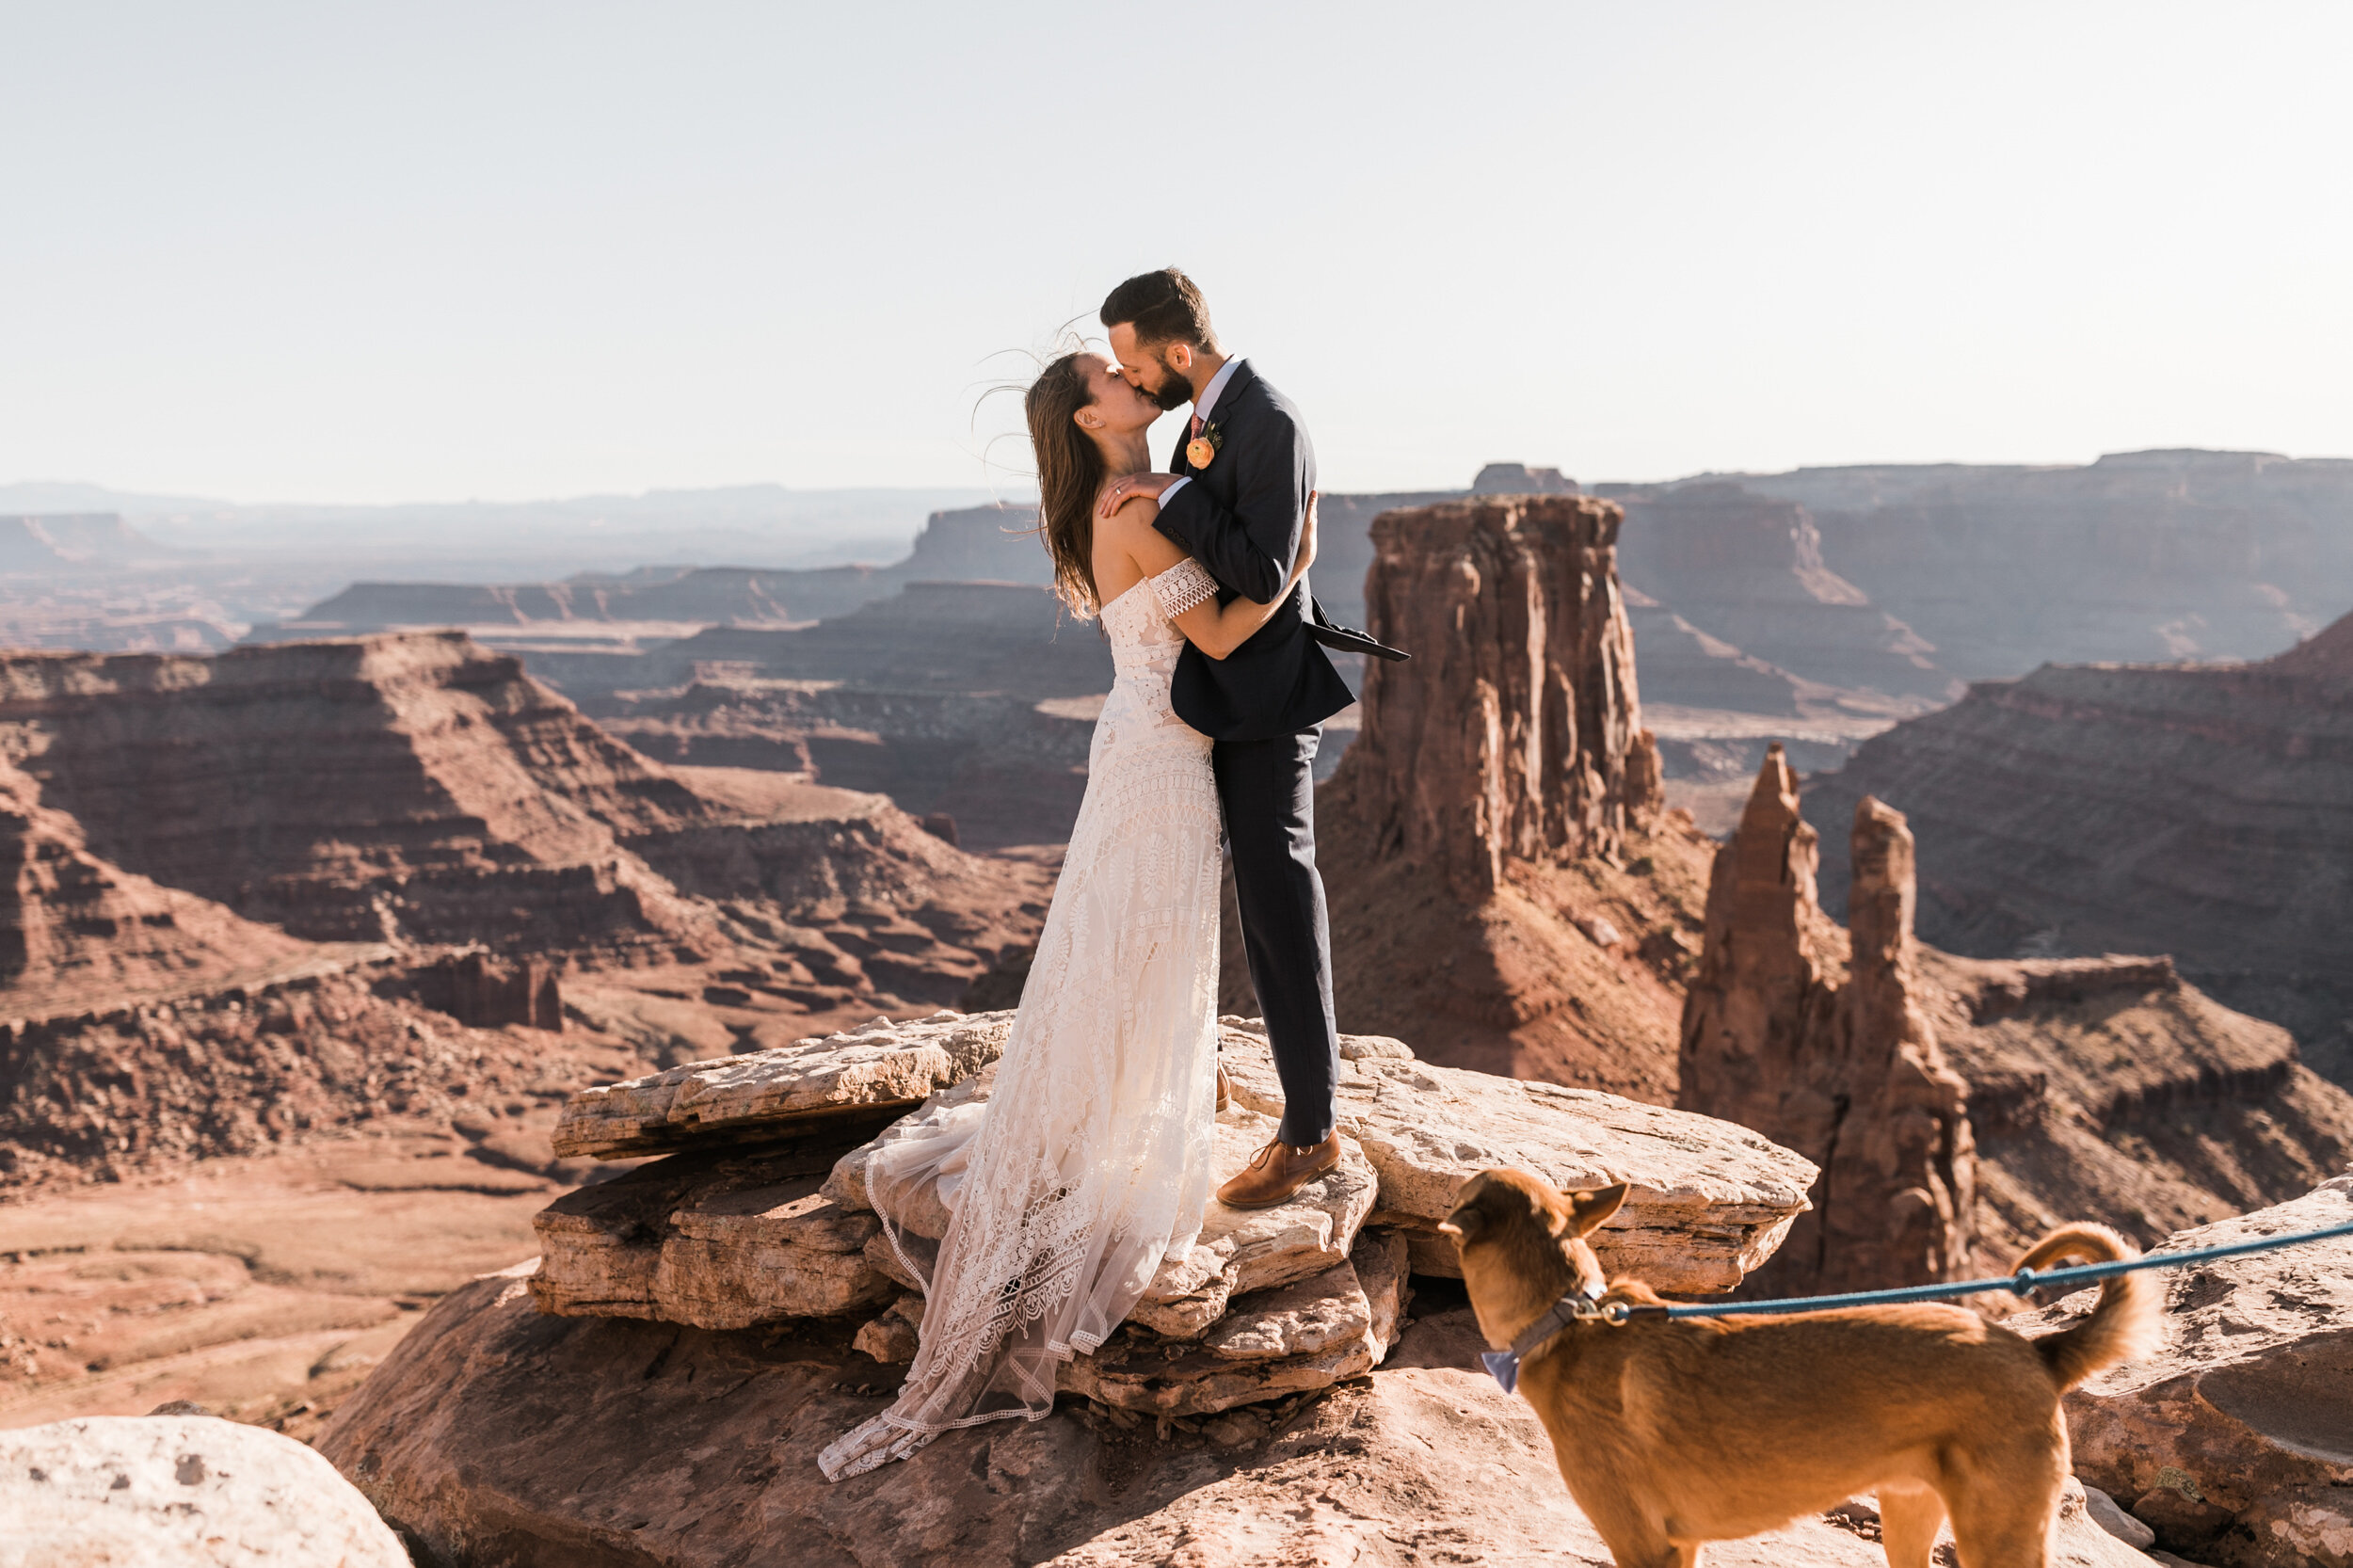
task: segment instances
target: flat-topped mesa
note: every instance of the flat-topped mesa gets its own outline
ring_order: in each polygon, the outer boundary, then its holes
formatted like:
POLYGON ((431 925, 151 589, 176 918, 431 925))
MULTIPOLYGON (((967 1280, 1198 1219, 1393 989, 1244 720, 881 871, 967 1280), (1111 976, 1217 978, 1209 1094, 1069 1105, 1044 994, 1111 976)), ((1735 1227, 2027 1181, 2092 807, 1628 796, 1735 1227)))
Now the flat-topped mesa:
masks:
POLYGON ((1636 815, 1658 808, 1657 753, 1640 725, 1632 639, 1613 565, 1621 509, 1592 498, 1558 495, 1487 497, 1387 513, 1372 525, 1375 558, 1367 583, 1368 616, 1384 637, 1415 655, 1410 663, 1371 662, 1362 688, 1363 729, 1335 781, 1380 852, 1442 867, 1460 897, 1476 898, 1500 885, 1507 858, 1554 858, 1615 849, 1636 815))
MULTIPOLYGON (((1482 1168, 1517 1165, 1570 1187, 1631 1181, 1631 1197, 1597 1243, 1606 1263, 1677 1292, 1729 1289, 1769 1254, 1802 1208, 1815 1168, 1789 1151, 1725 1123, 1593 1093, 1425 1065, 1394 1038, 1345 1036, 1340 1091, 1340 1165, 1275 1208, 1240 1212, 1211 1203, 1194 1244, 1164 1261, 1118 1336, 1065 1370, 1064 1386, 1123 1409, 1160 1416, 1196 1416, 1335 1383, 1376 1366, 1400 1333, 1408 1272, 1456 1274, 1452 1246, 1436 1229, 1463 1181, 1482 1168)), ((617 1179, 566 1193, 536 1219, 543 1258, 528 1288, 543 1312, 565 1317, 625 1317, 728 1330, 880 1310, 858 1341, 880 1360, 904 1359, 921 1312, 907 1257, 882 1231, 865 1185, 867 1162, 892 1124, 936 1122, 990 1096, 1012 1013, 888 1022, 576 1094, 555 1136, 559 1151, 618 1157, 664 1153, 617 1179)), ((1218 1168, 1233 1169, 1273 1135, 1282 1102, 1270 1050, 1257 1025, 1229 1017, 1221 1043, 1236 1093, 1214 1130, 1218 1168)), ((937 1202, 901 1216, 906 1236, 937 1240, 951 1217, 937 1202)))
POLYGON ((489 653, 457 632, 437 632, 237 648, 217 656, 14 654, 0 661, 0 731, 49 804, 78 819, 92 852, 118 865, 314 940, 480 941, 543 951, 605 943, 675 941, 695 923, 668 886, 618 842, 714 819, 724 814, 583 718, 570 703, 525 676, 516 658, 489 653))
POLYGON ((1970 1266, 1976 1159, 1964 1080, 1945 1064, 1916 970, 1912 918, 1916 888, 1912 837, 1900 814, 1868 798, 1857 808, 1852 835, 1854 927, 1846 944, 1815 898, 1816 836, 1801 817, 1794 780, 1778 744, 1770 748, 1735 839, 1719 852, 1709 891, 1705 944, 1684 1014, 1678 1105, 1753 1128, 1822 1165, 1814 1211, 1798 1219, 1788 1244, 1759 1279, 1785 1294, 1865 1285, 1908 1285, 1958 1277, 1970 1266))

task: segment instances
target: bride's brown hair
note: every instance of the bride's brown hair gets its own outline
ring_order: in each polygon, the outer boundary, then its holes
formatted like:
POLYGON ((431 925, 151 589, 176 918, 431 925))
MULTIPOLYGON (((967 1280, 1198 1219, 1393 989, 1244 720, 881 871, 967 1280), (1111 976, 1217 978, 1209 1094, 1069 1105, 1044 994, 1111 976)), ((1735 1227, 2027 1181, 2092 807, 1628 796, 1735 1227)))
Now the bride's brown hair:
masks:
POLYGON ((1094 506, 1104 477, 1103 458, 1094 440, 1076 424, 1075 415, 1094 401, 1075 351, 1051 361, 1025 392, 1025 412, 1036 464, 1040 495, 1040 532, 1053 566, 1056 591, 1076 614, 1086 616, 1100 609, 1093 565, 1094 506))

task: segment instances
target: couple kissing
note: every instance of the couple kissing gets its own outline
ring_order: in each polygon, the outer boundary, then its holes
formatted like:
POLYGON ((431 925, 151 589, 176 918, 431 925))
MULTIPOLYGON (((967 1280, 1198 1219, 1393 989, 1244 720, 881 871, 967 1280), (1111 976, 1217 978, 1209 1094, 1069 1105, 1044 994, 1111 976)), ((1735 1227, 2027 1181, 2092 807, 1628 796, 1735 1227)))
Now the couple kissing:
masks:
POLYGON ((1337 1164, 1337 1051, 1323 888, 1315 865, 1312 773, 1323 722, 1353 699, 1325 649, 1404 656, 1326 618, 1305 581, 1316 552, 1315 458, 1296 406, 1219 343, 1198 287, 1170 267, 1130 279, 1112 291, 1099 312, 1112 355, 1076 351, 1053 360, 1026 392, 1025 409, 1041 490, 1041 531, 1061 596, 1078 615, 1099 617, 1116 672, 1091 742, 1088 786, 992 1092, 920 1127, 895 1127, 869 1162, 868 1190, 891 1248, 925 1288, 918 1352, 893 1405, 824 1449, 820 1467, 834 1480, 879 1467, 961 1426, 1050 1412, 1060 1363, 1098 1348, 1127 1318, 1164 1259, 1189 1252, 1213 1195, 1214 1119, 1226 1096, 1216 1057, 1222 844, 1230 844, 1243 941, 1286 1101, 1275 1137, 1214 1189, 1214 1200, 1236 1208, 1278 1205, 1337 1164), (1187 429, 1168 472, 1153 472, 1146 436, 1160 415, 1191 405, 1187 429), (907 1222, 946 1212, 944 1234, 931 1240, 907 1222))

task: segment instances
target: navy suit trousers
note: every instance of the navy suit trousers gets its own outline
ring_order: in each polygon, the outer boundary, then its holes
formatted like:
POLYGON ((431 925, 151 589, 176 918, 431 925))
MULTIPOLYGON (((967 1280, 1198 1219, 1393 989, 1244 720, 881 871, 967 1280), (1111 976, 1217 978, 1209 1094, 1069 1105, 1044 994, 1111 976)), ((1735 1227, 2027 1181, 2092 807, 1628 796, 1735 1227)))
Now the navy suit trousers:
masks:
POLYGON ((1315 864, 1313 765, 1320 746, 1321 726, 1301 732, 1248 742, 1219 742, 1212 748, 1212 761, 1232 856, 1241 921, 1250 972, 1260 1001, 1287 1105, 1278 1136, 1294 1146, 1319 1144, 1334 1131, 1338 1060, 1324 889, 1315 864))

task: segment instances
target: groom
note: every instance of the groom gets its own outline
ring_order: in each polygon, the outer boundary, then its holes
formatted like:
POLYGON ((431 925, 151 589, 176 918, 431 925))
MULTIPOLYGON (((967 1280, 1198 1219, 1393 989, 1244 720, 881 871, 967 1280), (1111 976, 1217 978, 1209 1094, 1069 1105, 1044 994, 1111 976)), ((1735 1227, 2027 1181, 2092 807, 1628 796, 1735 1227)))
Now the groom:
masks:
MULTIPOLYGON (((1172 703, 1180 719, 1213 740, 1212 763, 1231 850, 1244 946, 1286 1099, 1277 1136, 1217 1192, 1222 1203, 1242 1208, 1274 1206, 1338 1163, 1335 1096, 1338 1064, 1324 891, 1315 865, 1312 774, 1322 723, 1354 699, 1324 651, 1325 646, 1398 660, 1406 656, 1328 621, 1305 581, 1257 633, 1219 662, 1187 645, 1172 680, 1172 703)), ((1222 604, 1239 596, 1270 603, 1290 576, 1316 479, 1314 456, 1295 405, 1219 344, 1198 287, 1174 266, 1127 280, 1107 296, 1099 315, 1125 379, 1166 409, 1193 406, 1186 436, 1168 475, 1137 475, 1114 485, 1101 504, 1106 517, 1137 493, 1158 498, 1158 529, 1184 548, 1220 584, 1222 604)))

